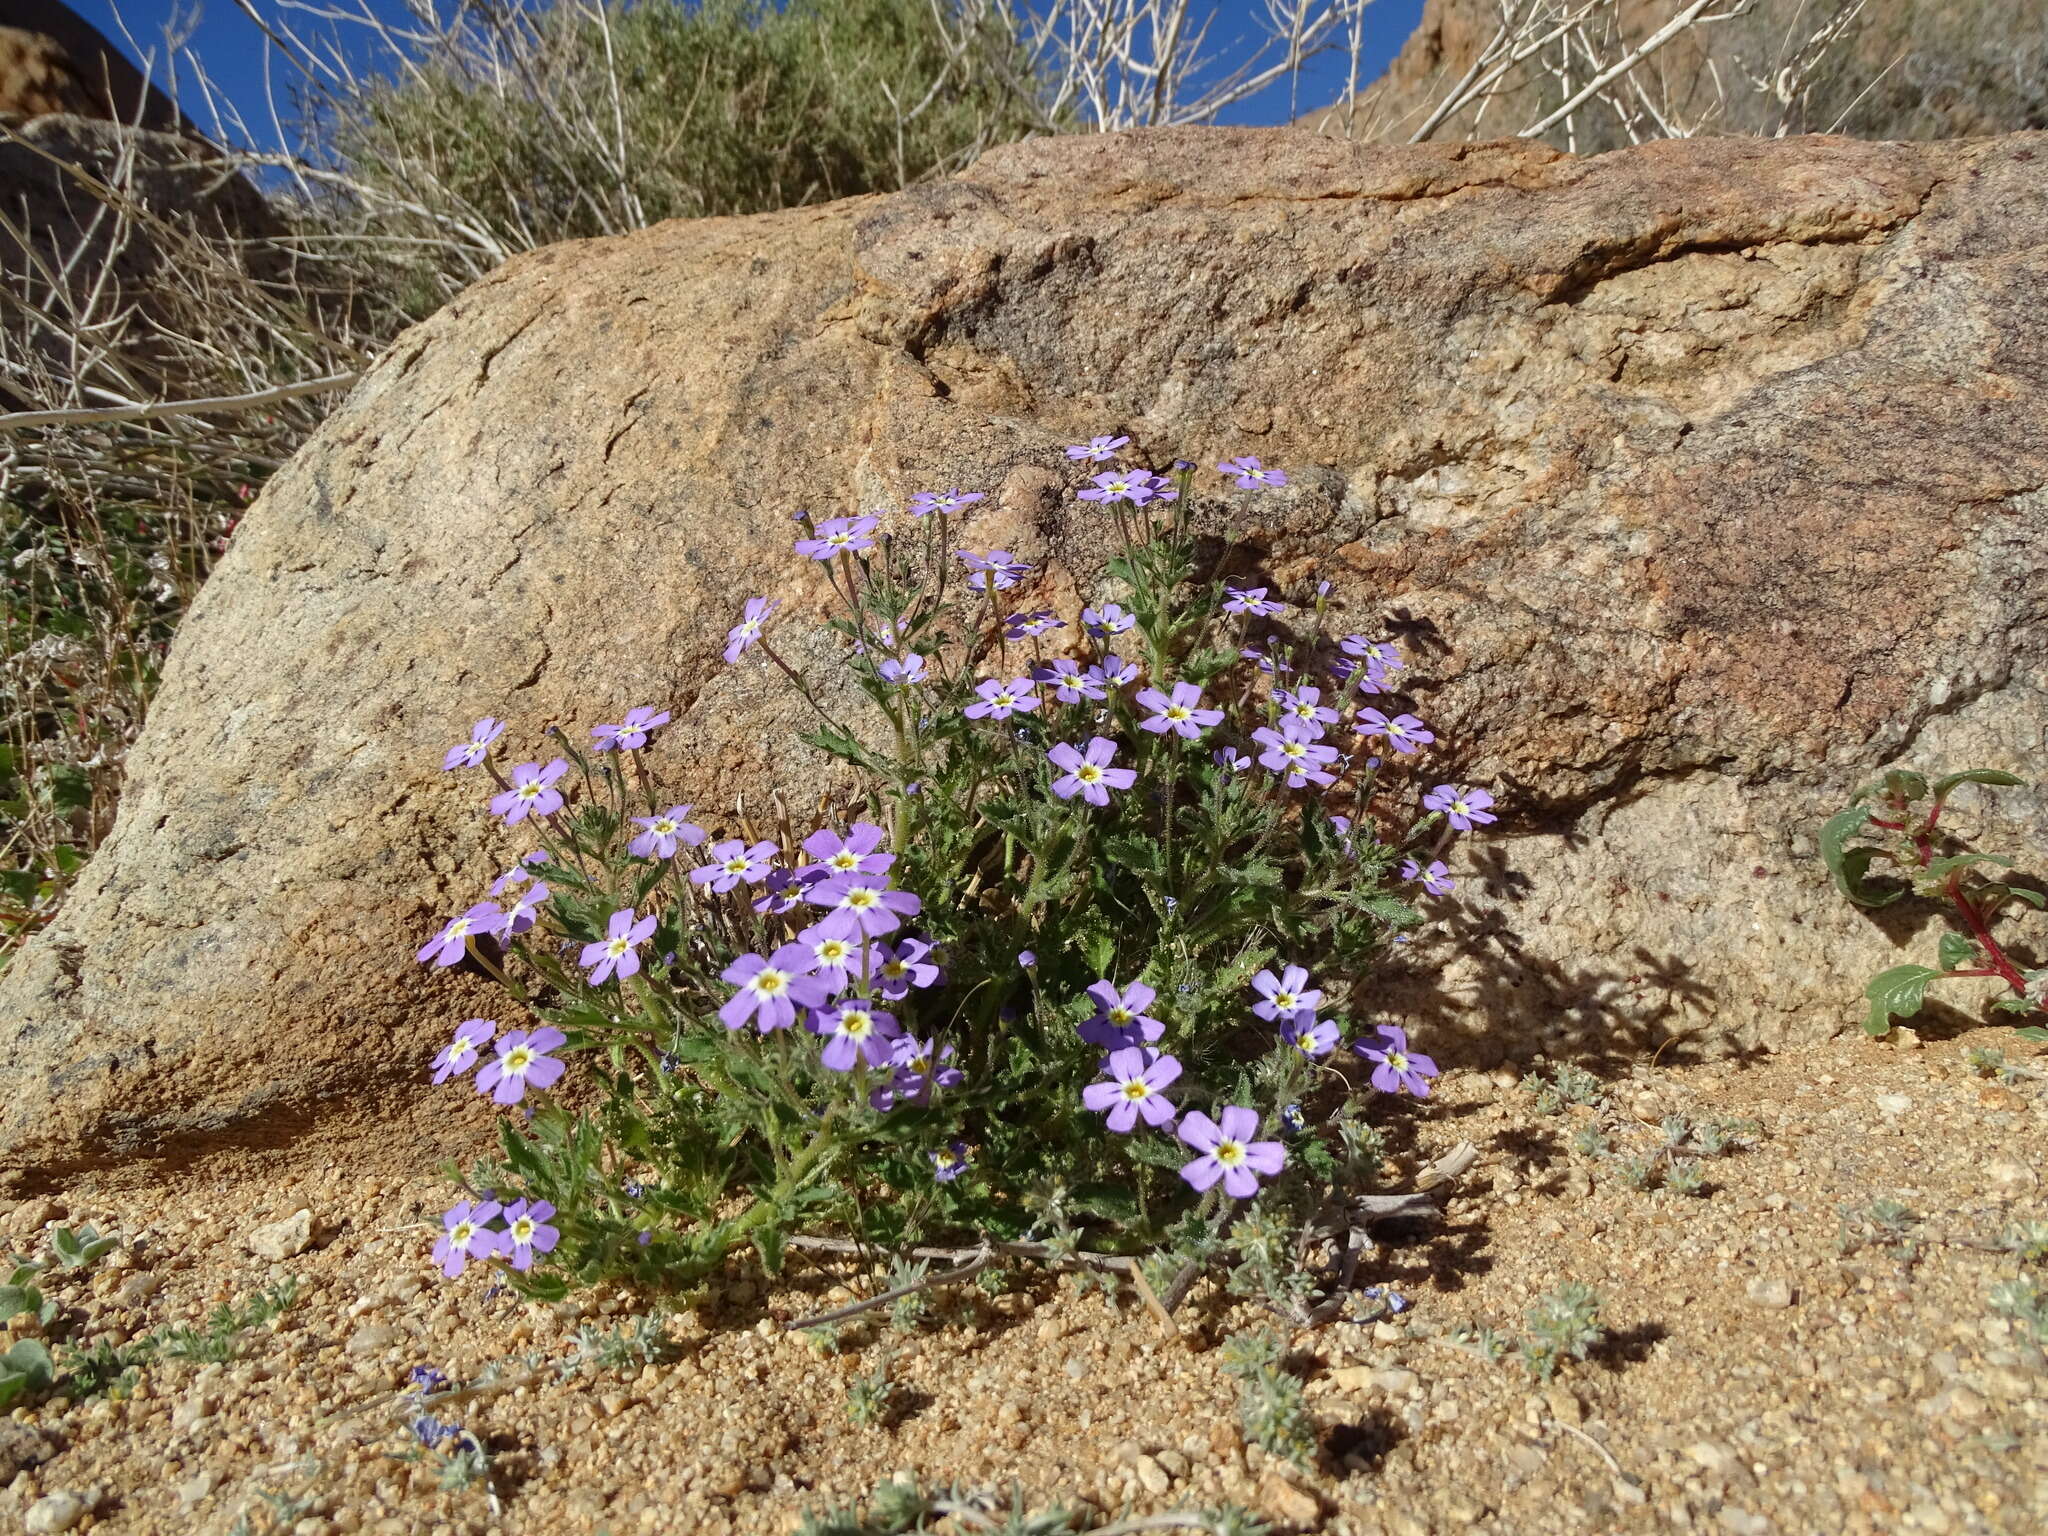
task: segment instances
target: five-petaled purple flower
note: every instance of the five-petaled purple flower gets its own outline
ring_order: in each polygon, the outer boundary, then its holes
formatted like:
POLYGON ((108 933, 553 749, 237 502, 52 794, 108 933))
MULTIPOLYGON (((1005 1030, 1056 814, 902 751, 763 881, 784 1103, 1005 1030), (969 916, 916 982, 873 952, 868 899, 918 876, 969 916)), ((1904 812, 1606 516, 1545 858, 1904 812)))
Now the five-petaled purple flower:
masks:
POLYGON ((984 680, 975 686, 979 702, 966 706, 963 712, 968 718, 988 718, 998 721, 1006 720, 1013 712, 1037 710, 1040 703, 1033 690, 1033 684, 1028 677, 1016 677, 1006 683, 993 679, 984 680))
POLYGON ((1403 862, 1400 871, 1401 879, 1413 881, 1419 879, 1427 892, 1433 895, 1447 895, 1455 888, 1455 882, 1449 877, 1447 867, 1441 860, 1433 861, 1424 868, 1417 859, 1410 857, 1403 862))
POLYGON ((1361 708, 1353 726, 1359 735, 1366 737, 1385 735, 1395 751, 1404 754, 1413 754, 1423 746, 1434 742, 1435 737, 1422 720, 1412 714, 1404 713, 1389 717, 1377 709, 1361 708))
POLYGON ((656 927, 656 917, 651 914, 637 920, 631 908, 616 910, 609 919, 605 938, 584 945, 579 957, 579 964, 590 969, 589 981, 591 985, 600 985, 615 975, 622 980, 635 974, 642 968, 636 948, 647 941, 656 927))
POLYGON ((1156 1041, 1164 1035, 1164 1024, 1144 1012, 1156 998, 1156 990, 1138 981, 1120 989, 1113 980, 1101 979, 1087 988, 1087 995, 1097 1004, 1097 1015, 1079 1025, 1078 1032, 1083 1040, 1111 1051, 1156 1041))
POLYGON ((1154 713, 1139 722, 1140 728, 1156 734, 1174 733, 1188 740, 1198 739, 1202 731, 1221 722, 1223 714, 1222 710, 1201 708, 1202 694, 1199 688, 1187 682, 1176 682, 1168 695, 1155 688, 1142 689, 1136 696, 1136 704, 1154 713))
POLYGON ((1264 1019, 1277 1022, 1287 1020, 1304 1011, 1312 1011, 1321 1005, 1323 994, 1320 989, 1310 987, 1309 972, 1299 965, 1288 965, 1277 978, 1271 969, 1262 970, 1252 978, 1252 986, 1262 999, 1253 1005, 1253 1013, 1264 1019))
POLYGON ((1036 637, 1052 630, 1064 627, 1064 622, 1048 609, 1027 613, 1011 614, 1006 620, 1006 638, 1013 640, 1036 637))
POLYGON ((795 551, 816 560, 829 560, 840 554, 864 552, 874 547, 872 535, 880 520, 873 516, 849 516, 829 519, 815 526, 815 536, 799 540, 794 545, 795 551))
POLYGON ((1106 698, 1103 683, 1093 668, 1084 673, 1077 662, 1069 658, 1062 657, 1033 668, 1031 676, 1036 683, 1055 685, 1055 698, 1062 703, 1076 703, 1083 699, 1101 701, 1106 698))
POLYGON ((811 973, 826 987, 829 994, 838 994, 852 986, 864 957, 865 946, 854 936, 826 933, 814 927, 797 941, 809 952, 811 973))
POLYGON ((484 1225, 500 1213, 502 1207, 496 1202, 473 1203, 464 1200, 444 1213, 444 1232, 433 1249, 433 1258, 447 1278, 459 1277, 469 1261, 482 1262, 501 1251, 501 1234, 487 1229, 484 1225))
POLYGON ((956 1087, 964 1080, 964 1072, 948 1064, 955 1055, 954 1046, 940 1046, 935 1039, 921 1040, 906 1034, 894 1041, 889 1060, 895 1072, 890 1081, 870 1093, 870 1105, 879 1112, 885 1112, 899 1103, 928 1106, 936 1089, 956 1087))
POLYGON ((844 837, 832 829, 820 829, 807 836, 801 845, 815 862, 798 869, 799 877, 814 875, 825 877, 858 873, 879 875, 887 872, 896 860, 893 854, 878 851, 886 836, 881 826, 862 820, 854 824, 844 837))
POLYGON ((1198 1110, 1182 1116, 1176 1132, 1183 1142, 1203 1154, 1180 1168, 1181 1175, 1197 1192, 1205 1192, 1221 1180, 1227 1194, 1240 1200, 1257 1194, 1260 1176, 1271 1177, 1279 1173, 1285 1162, 1285 1149, 1278 1141, 1253 1141, 1259 1129, 1259 1117, 1252 1108, 1228 1105, 1221 1110, 1220 1124, 1198 1110))
POLYGON ((968 1148, 965 1142, 955 1140, 929 1154, 933 1166, 935 1179, 940 1182, 951 1182, 964 1173, 969 1165, 968 1148))
POLYGON ((448 750, 444 760, 443 771, 476 766, 485 760, 489 747, 505 730, 505 722, 489 717, 484 717, 473 724, 470 740, 448 750))
POLYGON ((825 879, 805 891, 806 901, 829 910, 813 929, 805 931, 856 937, 863 935, 872 938, 892 932, 901 926, 901 918, 919 914, 922 900, 913 893, 891 889, 886 876, 847 874, 825 879))
POLYGON ((431 963, 444 967, 454 965, 463 959, 467 951, 468 940, 475 935, 488 932, 498 923, 502 915, 497 903, 481 902, 473 905, 462 914, 448 922, 439 933, 417 952, 417 959, 422 963, 431 963))
POLYGON ((980 492, 964 493, 956 488, 943 492, 919 492, 913 496, 909 509, 912 516, 923 517, 936 513, 950 513, 983 499, 986 494, 980 492))
POLYGON ((1264 748, 1259 757, 1260 763, 1271 770, 1285 774, 1287 787, 1298 788, 1309 782, 1325 785, 1335 783, 1334 776, 1323 767, 1340 756, 1336 748, 1310 740, 1302 723, 1292 718, 1283 718, 1281 731, 1262 726, 1252 733, 1254 742, 1264 748))
POLYGON ((1077 492, 1078 498, 1105 504, 1122 500, 1141 506, 1156 495, 1149 472, 1138 470, 1124 471, 1106 471, 1093 476, 1091 485, 1077 492))
POLYGON ((1053 766, 1063 771, 1063 776, 1053 780, 1052 791, 1061 799, 1070 799, 1078 794, 1095 806, 1108 806, 1110 789, 1127 789, 1135 782, 1136 770, 1111 767, 1117 748, 1114 741, 1094 735, 1083 749, 1062 741, 1045 754, 1053 766))
POLYGON ((547 1201, 527 1201, 522 1199, 504 1210, 503 1216, 506 1226, 500 1239, 502 1252, 508 1254, 512 1268, 523 1272, 531 1268, 536 1252, 547 1253, 555 1247, 559 1237, 558 1229, 546 1223, 556 1209, 547 1201))
POLYGON ((1281 1022, 1280 1037, 1309 1057, 1318 1058, 1330 1054, 1339 1041, 1339 1030, 1334 1023, 1316 1020, 1312 1013, 1305 1013, 1281 1022))
POLYGON ((729 630, 723 656, 727 663, 736 662, 740 655, 761 639, 767 620, 780 605, 779 601, 756 595, 745 602, 741 621, 729 630))
POLYGON ((629 710, 623 722, 616 724, 602 724, 591 729, 595 750, 600 752, 615 749, 637 749, 645 745, 648 733, 671 720, 669 711, 657 711, 651 706, 641 706, 629 710))
POLYGON ((898 687, 908 686, 924 682, 928 679, 927 658, 917 652, 909 652, 900 660, 886 659, 878 664, 877 672, 882 681, 898 687))
POLYGON ((551 891, 545 883, 536 881, 516 894, 491 926, 490 932, 503 943, 509 943, 512 939, 529 931, 534 925, 538 910, 550 899, 551 891))
POLYGON ((1147 1125, 1156 1127, 1174 1119, 1175 1107, 1162 1092, 1181 1075, 1182 1067, 1175 1057, 1136 1045, 1112 1051, 1104 1068, 1110 1080, 1091 1084, 1083 1089, 1083 1105, 1092 1112, 1107 1112, 1106 1129, 1116 1133, 1128 1133, 1141 1115, 1147 1125))
POLYGON ((906 936, 895 946, 886 941, 878 941, 871 946, 869 958, 870 978, 880 995, 892 1001, 907 996, 911 989, 929 988, 942 980, 941 968, 927 959, 934 949, 929 941, 906 936))
POLYGON ((686 821, 691 805, 673 805, 668 811, 656 816, 631 818, 644 830, 627 844, 630 855, 645 858, 668 859, 674 857, 679 843, 694 846, 702 844, 707 835, 703 829, 686 821))
POLYGON ((1342 651, 1365 662, 1369 667, 1382 671, 1400 670, 1405 666, 1397 649, 1391 642, 1375 640, 1361 634, 1350 634, 1339 641, 1342 651))
POLYGON ((809 1023, 813 1032, 828 1037, 820 1061, 829 1070, 841 1072, 852 1070, 858 1059, 873 1067, 888 1065, 894 1042, 901 1032, 892 1014, 871 1007, 862 1000, 848 1000, 829 1010, 814 1012, 809 1023))
POLYGON ((496 1041, 496 1056, 478 1072, 476 1081, 479 1092, 490 1093, 495 1103, 506 1105, 520 1101, 529 1086, 543 1090, 556 1082, 565 1070, 565 1064, 547 1054, 563 1043, 566 1037, 558 1028, 546 1026, 534 1031, 510 1031, 496 1041))
POLYGON ((1065 451, 1068 458, 1075 461, 1105 462, 1130 441, 1128 436, 1097 435, 1086 444, 1068 446, 1065 451))
POLYGON ((1498 819, 1486 809, 1496 803, 1489 792, 1479 789, 1464 789, 1454 785, 1438 785, 1424 797, 1422 804, 1426 809, 1445 813, 1451 827, 1460 831, 1470 830, 1475 824, 1490 824, 1498 819))
POLYGON ((1239 488, 1255 488, 1285 486, 1289 481, 1281 470, 1264 468, 1259 457, 1245 455, 1236 459, 1221 461, 1217 467, 1221 473, 1235 478, 1239 488))
POLYGON ((1086 632, 1097 638, 1105 638, 1128 631, 1136 624, 1136 616, 1115 603, 1104 603, 1100 608, 1090 607, 1084 608, 1082 619, 1086 632))
POLYGON ((496 1031, 496 1021, 481 1019, 468 1019, 460 1024, 452 1042, 437 1054, 432 1064, 436 1070, 432 1082, 437 1085, 445 1082, 451 1077, 467 1071, 478 1059, 482 1046, 488 1043, 496 1031))
POLYGON ((511 772, 511 787, 492 798, 489 809, 503 819, 506 825, 514 825, 530 815, 543 817, 552 815, 562 808, 564 798, 553 786, 568 769, 567 761, 558 757, 543 767, 535 762, 516 765, 511 772))
POLYGON ((1320 688, 1304 686, 1293 690, 1276 688, 1274 696, 1280 707, 1282 719, 1298 722, 1311 737, 1319 739, 1323 733, 1323 726, 1335 723, 1339 717, 1335 710, 1320 704, 1320 688))
POLYGON ((1095 665, 1089 668, 1085 676, 1106 688, 1127 686, 1139 678, 1139 668, 1111 652, 1095 665))
POLYGON ((792 943, 781 946, 766 959, 754 954, 742 955, 724 970, 721 979, 740 990, 720 1008, 719 1018, 730 1029, 739 1029, 751 1018, 761 1034, 790 1027, 796 1020, 796 1009, 821 1007, 830 995, 825 982, 808 974, 813 958, 803 945, 792 943))
POLYGON ((693 883, 707 886, 712 893, 721 894, 731 890, 741 882, 758 883, 768 875, 771 860, 778 851, 776 843, 764 840, 749 847, 740 839, 732 839, 713 845, 708 851, 710 861, 693 869, 689 877, 693 883))
POLYGON ((1409 1051, 1406 1030, 1394 1025, 1380 1025, 1378 1041, 1356 1043, 1353 1048, 1357 1054, 1378 1063, 1370 1078, 1374 1087, 1383 1092, 1407 1092, 1417 1097, 1427 1097, 1431 1091, 1429 1079, 1439 1075, 1439 1069, 1430 1057, 1409 1051))
POLYGON ((1033 569, 1031 565, 1017 561, 1009 551, 997 549, 984 556, 968 551, 956 551, 957 556, 969 568, 968 587, 976 591, 988 590, 1003 591, 1015 586, 1033 569))
POLYGON ((1244 589, 1226 583, 1226 600, 1223 605, 1223 612, 1264 617, 1286 612, 1286 604, 1267 598, 1267 587, 1244 589))

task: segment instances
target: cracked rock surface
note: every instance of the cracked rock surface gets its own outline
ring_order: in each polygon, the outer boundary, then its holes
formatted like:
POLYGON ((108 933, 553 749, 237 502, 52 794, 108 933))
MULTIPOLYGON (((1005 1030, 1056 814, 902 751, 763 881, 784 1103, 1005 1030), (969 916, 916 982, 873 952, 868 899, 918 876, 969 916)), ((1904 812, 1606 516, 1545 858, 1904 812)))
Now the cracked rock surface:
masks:
MULTIPOLYGON (((412 952, 530 844, 487 823, 482 780, 439 773, 442 752, 486 712, 506 719, 521 762, 639 702, 677 712, 649 761, 709 821, 777 786, 812 804, 826 772, 795 740, 803 708, 760 657, 727 669, 717 653, 744 596, 782 596, 786 651, 816 664, 826 588, 788 552, 791 512, 843 513, 954 485, 991 492, 954 530, 960 546, 1009 548, 1057 576, 1021 601, 1065 608, 1092 594, 1110 544, 1060 446, 1116 430, 1157 461, 1255 452, 1294 476, 1284 493, 1202 497, 1195 521, 1242 573, 1287 586, 1331 579, 1347 626, 1404 638, 1415 706, 1444 741, 1431 769, 1500 794, 1503 822, 1466 846, 1459 897, 1384 1002, 1453 1063, 1577 1041, 1771 1043, 1839 1023, 1911 931, 1878 926, 1828 891, 1811 835, 1848 789, 1888 762, 2039 772, 2048 720, 2048 134, 1925 146, 1815 139, 1670 141, 1584 161, 1529 144, 1369 147, 1287 130, 1212 129, 1040 141, 996 151, 958 178, 894 195, 556 247, 513 261, 402 338, 266 491, 186 622, 132 765, 118 826, 65 909, 0 984, 0 1160, 54 1169, 239 1140, 274 1144, 337 1112, 370 1121, 414 1087, 451 1024, 496 1002, 481 978, 420 968, 412 952)), ((2042 846, 2048 798, 1961 802, 1997 846, 2042 846)))

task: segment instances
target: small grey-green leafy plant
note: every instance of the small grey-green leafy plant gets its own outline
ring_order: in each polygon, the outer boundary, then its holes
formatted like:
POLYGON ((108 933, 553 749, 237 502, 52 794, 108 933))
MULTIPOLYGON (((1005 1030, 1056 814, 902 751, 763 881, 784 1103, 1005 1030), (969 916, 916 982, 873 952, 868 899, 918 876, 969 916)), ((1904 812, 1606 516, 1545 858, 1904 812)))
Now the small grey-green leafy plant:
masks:
POLYGON ((586 1324, 578 1329, 576 1350, 559 1368, 564 1376, 587 1370, 621 1370, 665 1360, 675 1352, 668 1337, 666 1313, 656 1312, 637 1316, 628 1324, 609 1332, 586 1324))
POLYGON ((2029 1220, 2013 1223, 2000 1237, 1999 1246, 2011 1252, 2023 1262, 2040 1263, 2048 1260, 2048 1221, 2029 1220))
POLYGON ((891 1373, 891 1357, 885 1352, 869 1370, 856 1374, 848 1384, 846 1406, 848 1417, 854 1424, 864 1427, 885 1427, 893 1421, 901 1405, 899 1388, 891 1373))
POLYGON ((1845 1256, 1869 1248, 1875 1248, 1904 1263, 1910 1263, 1920 1257, 1921 1245, 1915 1230, 1920 1220, 1917 1214, 1901 1203, 1887 1198, 1876 1198, 1862 1205, 1841 1208, 1837 1249, 1845 1256))
POLYGON ((50 1246, 59 1264, 66 1270, 86 1269, 120 1245, 117 1238, 98 1234, 89 1224, 74 1233, 69 1227, 58 1227, 50 1236, 50 1246))
MULTIPOLYGON (((890 1325, 893 1330, 900 1333, 913 1332, 924 1320, 929 1310, 930 1297, 927 1291, 913 1290, 897 1298, 890 1306, 890 1325)), ((930 1268, 929 1261, 898 1257, 892 1260, 888 1288, 892 1290, 920 1284, 927 1276, 930 1268)))
POLYGON ((1993 1287, 1989 1294, 1989 1301, 1994 1311, 2011 1318, 2029 1331, 2037 1342, 2048 1342, 2048 1298, 2032 1279, 2023 1276, 2001 1282, 1993 1287))
POLYGON ((1579 1282, 1567 1282, 1555 1291, 1539 1298, 1526 1312, 1527 1334, 1518 1346, 1522 1362, 1531 1377, 1548 1383, 1567 1358, 1582 1360, 1606 1337, 1599 1316, 1600 1300, 1591 1288, 1579 1282))
POLYGON ((48 1348, 40 1340, 24 1339, 16 1342, 0 1357, 0 1411, 9 1408, 17 1398, 45 1390, 51 1385, 54 1375, 54 1367, 48 1348))
POLYGON ((1674 1160, 1665 1175, 1665 1187, 1675 1194, 1686 1196, 1701 1194, 1705 1184, 1705 1166, 1696 1157, 1674 1160))
POLYGON ((1446 1334, 1443 1342, 1474 1355, 1490 1364, 1496 1363, 1506 1356, 1511 1347, 1510 1343, 1492 1328, 1484 1326, 1459 1325, 1446 1334))
POLYGON ((1282 1340, 1267 1329, 1233 1334, 1218 1350, 1218 1366, 1241 1383, 1240 1419, 1246 1437, 1273 1454, 1282 1455, 1304 1468, 1314 1467, 1319 1452, 1314 1422, 1307 1409, 1301 1380, 1285 1368, 1282 1340))
POLYGON ((1540 1073, 1527 1075, 1521 1081, 1521 1088, 1535 1096, 1537 1113, 1547 1115, 1558 1114, 1568 1103, 1595 1108, 1603 1101, 1599 1081, 1590 1072, 1568 1063, 1554 1065, 1547 1077, 1540 1073))
POLYGON ((47 1299, 35 1282, 43 1266, 29 1262, 17 1262, 5 1285, 0 1285, 0 1322, 6 1322, 19 1315, 28 1314, 34 1318, 38 1326, 47 1328, 60 1311, 56 1301, 47 1299))

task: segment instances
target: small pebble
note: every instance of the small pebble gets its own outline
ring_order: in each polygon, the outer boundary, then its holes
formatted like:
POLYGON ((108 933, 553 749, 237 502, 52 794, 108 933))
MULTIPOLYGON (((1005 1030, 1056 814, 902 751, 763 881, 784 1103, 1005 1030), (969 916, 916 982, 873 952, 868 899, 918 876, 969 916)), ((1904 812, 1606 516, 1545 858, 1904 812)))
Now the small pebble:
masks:
POLYGON ((59 1491, 43 1496, 30 1507, 25 1520, 25 1529, 33 1536, 70 1531, 84 1518, 89 1506, 81 1495, 67 1491, 59 1491))

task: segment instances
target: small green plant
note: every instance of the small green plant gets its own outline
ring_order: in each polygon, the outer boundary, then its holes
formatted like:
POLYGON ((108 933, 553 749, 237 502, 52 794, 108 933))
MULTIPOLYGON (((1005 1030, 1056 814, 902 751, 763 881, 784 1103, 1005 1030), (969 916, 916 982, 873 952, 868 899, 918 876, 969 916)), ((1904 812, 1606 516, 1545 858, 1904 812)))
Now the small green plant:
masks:
POLYGON ((1674 1160, 1665 1176, 1665 1187, 1676 1195, 1693 1196, 1703 1193, 1705 1184, 1705 1165, 1696 1158, 1674 1160))
POLYGON ((1510 1341, 1488 1326, 1459 1325, 1444 1336, 1445 1343, 1474 1355, 1490 1364, 1500 1362, 1512 1348, 1510 1341))
POLYGON ((1569 1282, 1534 1302, 1526 1314, 1527 1333, 1518 1347, 1523 1366, 1533 1379, 1550 1382, 1566 1358, 1582 1360, 1606 1337, 1599 1318, 1600 1300, 1591 1288, 1579 1282, 1569 1282))
MULTIPOLYGON (((1978 851, 1941 820, 1953 791, 1966 782, 1993 788, 2019 786, 2024 781, 2002 770, 1971 769, 1930 780, 1918 772, 1898 768, 1858 790, 1847 807, 1824 823, 1819 850, 1840 891, 1858 905, 1879 909, 1909 896, 1938 906, 1950 923, 1939 939, 1936 966, 1912 963, 1889 968, 1867 983, 1865 1030, 1874 1037, 1888 1033, 1893 1020, 1916 1017, 1933 982, 1977 978, 1995 980, 2006 990, 1992 1008, 2017 1015, 2038 1015, 2048 1009, 2048 968, 2024 971, 1993 932, 2004 909, 2017 904, 2048 907, 2048 898, 2035 889, 1984 875, 1984 868, 2010 869, 2014 861, 2003 855, 1978 851)), ((2048 1041, 2048 1028, 2036 1022, 2018 1030, 2022 1038, 2048 1041)))
POLYGON ((1996 1284, 1989 1293, 1989 1301, 1993 1310, 2012 1319, 2026 1329, 2037 1342, 2048 1342, 2048 1298, 2031 1278, 2019 1277, 1996 1284))
POLYGON ((589 1371, 618 1371, 661 1361, 672 1357, 675 1349, 667 1333, 667 1315, 660 1311, 639 1315, 616 1330, 604 1331, 586 1323, 578 1329, 575 1351, 557 1368, 563 1377, 589 1371))
POLYGON ((900 1390, 891 1373, 891 1356, 885 1352, 869 1370, 856 1374, 848 1384, 846 1409, 849 1420, 862 1427, 886 1427, 893 1421, 901 1407, 900 1390))
POLYGON ((1560 1113, 1566 1105, 1597 1107, 1604 1101, 1599 1080, 1586 1070, 1567 1063, 1554 1065, 1547 1077, 1540 1073, 1527 1075, 1521 1080, 1520 1087, 1535 1096, 1535 1107, 1538 1113, 1548 1115, 1560 1113))
POLYGON ((1059 1508, 1033 1509, 1020 1489, 1013 1489, 1007 1498, 954 1485, 943 1491, 924 1491, 915 1482, 891 1480, 878 1485, 866 1500, 849 1507, 805 1513, 793 1536, 914 1536, 945 1531, 950 1536, 1107 1536, 1144 1530, 1179 1529, 1214 1536, 1263 1536, 1268 1528, 1245 1511, 1232 1507, 1209 1511, 1182 1511, 1081 1530, 1073 1516, 1059 1508))
POLYGON ((1241 1383, 1239 1412, 1246 1439, 1307 1469, 1314 1466, 1319 1452, 1314 1422, 1307 1409, 1301 1380, 1285 1367, 1283 1341, 1268 1329, 1233 1334, 1218 1350, 1218 1366, 1241 1383))
POLYGON ((2024 1263, 2048 1263, 2048 1222, 2036 1220, 2015 1222, 2000 1235, 1999 1246, 2012 1253, 2024 1263))
POLYGON ((39 1327, 47 1328, 59 1313, 59 1307, 55 1301, 47 1299, 34 1282, 44 1267, 36 1263, 17 1261, 6 1284, 0 1286, 0 1322, 6 1322, 24 1313, 31 1315, 39 1327))
POLYGON ((142 1369, 159 1358, 224 1363, 236 1358, 244 1332, 270 1324, 294 1303, 298 1288, 296 1277, 260 1291, 238 1308, 217 1306, 202 1329, 182 1324, 166 1326, 119 1345, 103 1341, 84 1348, 68 1345, 60 1362, 64 1389, 78 1399, 106 1394, 125 1395, 142 1369))
POLYGON ((1921 1244, 1915 1230, 1920 1220, 1919 1216, 1903 1204, 1887 1198, 1877 1198, 1858 1206, 1844 1206, 1840 1213, 1838 1248, 1844 1257, 1870 1247, 1884 1252, 1903 1263, 1911 1263, 1921 1255, 1921 1244))
MULTIPOLYGON (((922 1290, 912 1290, 899 1297, 890 1307, 890 1327, 900 1333, 914 1332, 924 1320, 929 1309, 929 1293, 922 1290)), ((892 1290, 919 1285, 926 1279, 930 1268, 929 1261, 897 1257, 892 1261, 888 1289, 892 1290)))
POLYGON ((101 1258, 119 1246, 119 1240, 111 1236, 102 1236, 88 1224, 75 1233, 68 1227, 58 1227, 50 1236, 50 1247, 58 1262, 64 1269, 73 1271, 89 1268, 101 1258))
POLYGON ((0 1410, 7 1408, 19 1397, 47 1389, 53 1380, 54 1366, 47 1346, 39 1340, 26 1339, 17 1341, 0 1357, 0 1410))
POLYGON ((1751 1119, 1694 1119, 1680 1114, 1667 1115, 1656 1128, 1656 1142, 1646 1150, 1631 1153, 1617 1148, 1614 1138, 1634 1134, 1640 1146, 1641 1129, 1623 1117, 1612 1115, 1603 1101, 1598 1108, 1599 1118, 1579 1129, 1571 1142, 1575 1151, 1604 1165, 1626 1187, 1644 1193, 1660 1187, 1679 1196, 1700 1196, 1707 1192, 1705 1160, 1751 1145, 1761 1134, 1761 1126, 1751 1119))

